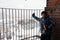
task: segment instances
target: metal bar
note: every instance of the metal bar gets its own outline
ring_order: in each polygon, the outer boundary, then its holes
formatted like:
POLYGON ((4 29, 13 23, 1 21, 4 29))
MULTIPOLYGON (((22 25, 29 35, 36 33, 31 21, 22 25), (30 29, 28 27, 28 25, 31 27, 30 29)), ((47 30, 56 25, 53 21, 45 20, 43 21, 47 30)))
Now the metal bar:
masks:
POLYGON ((13 40, 14 40, 14 21, 13 23, 14 17, 13 18, 14 14, 13 13, 14 13, 12 8, 12 22, 13 32, 13 40))
MULTIPOLYGON (((18 37, 19 39, 18 40, 21 38, 19 37, 20 35, 19 34, 20 34, 19 31, 20 33, 19 28, 19 23, 18 25, 18 35, 19 35, 18 37)), ((18 12, 18 16, 17 14, 18 18, 18 23, 19 21, 19 9, 18 12)))
MULTIPOLYGON (((37 34, 37 22, 36 24, 36 36, 37 34)), ((38 10, 36 10, 37 12, 37 17, 38 15, 38 10)), ((37 38, 35 39, 37 40, 37 38)))
POLYGON ((28 39, 34 37, 32 38, 36 37, 41 38, 39 35, 36 35, 29 37, 21 39, 21 40, 28 39))
POLYGON ((7 35, 7 9, 5 9, 6 11, 5 10, 6 16, 6 37, 7 35))
MULTIPOLYGON (((29 10, 29 18, 30 18, 30 10, 29 10)), ((30 28, 30 25, 29 25, 29 28, 30 28)), ((30 34, 30 31, 29 31, 29 34, 30 34)), ((30 19, 29 22, 30 22, 30 19)), ((29 23, 29 24, 31 24, 29 23)), ((29 36, 30 36, 30 35, 29 36)))
MULTIPOLYGON (((34 24, 36 28, 36 21, 34 24)), ((34 13, 36 11, 34 8, 34 13)), ((34 34, 34 33, 33 32, 33 34, 34 34)), ((34 39, 34 38, 33 37, 33 39, 34 39)))
POLYGON ((0 40, 1 40, 1 29, 0 31, 0 40))
POLYGON ((4 8, 0 7, 0 9, 11 9, 16 10, 14 9, 21 10, 44 10, 42 9, 25 9, 13 8, 4 8))
MULTIPOLYGON (((4 34, 4 30, 5 28, 4 27, 6 25, 6 31, 7 33, 6 33, 6 37, 7 35, 9 36, 10 35, 11 36, 12 34, 11 33, 13 31, 13 37, 12 38, 13 38, 13 40, 21 40, 22 39, 22 37, 18 37, 18 35, 20 32, 21 31, 21 35, 24 36, 24 39, 27 37, 27 39, 33 37, 33 40, 34 40, 34 36, 31 35, 35 34, 35 33, 33 33, 34 32, 34 30, 32 30, 32 26, 33 26, 32 22, 33 23, 33 19, 31 15, 32 15, 33 11, 37 13, 36 15, 40 17, 40 11, 41 11, 41 9, 12 9, 12 8, 10 9, 10 8, 2 8, 2 24, 3 24, 3 38, 5 34, 4 34), (29 36, 31 36, 31 37, 27 37, 27 35, 28 33, 27 33, 28 31, 27 31, 27 27, 30 27, 30 29, 29 29, 29 36), (20 27, 19 24, 18 24, 18 28, 16 22, 18 21, 18 23, 19 23, 19 18, 21 23, 21 28, 20 27), (10 28, 10 30, 12 30, 12 31, 10 31, 10 33, 8 33, 8 31, 9 29, 8 28, 10 28), (23 21, 24 21, 24 29, 22 29, 23 26, 23 21), (4 10, 6 14, 4 15, 4 10), (6 20, 4 21, 6 15, 6 20), (6 21, 6 24, 3 23, 6 21), (11 14, 11 10, 12 10, 12 14, 11 14), (32 24, 28 26, 28 24, 32 24), (29 16, 28 16, 28 13, 29 13, 29 16), (12 19, 11 19, 11 16, 12 16, 12 19), (12 20, 12 23, 11 23, 11 20, 12 20), (21 16, 20 18, 19 16, 21 16), (11 26, 11 24, 13 25, 11 26), (12 30, 12 28, 14 29, 12 30), (25 31, 23 32, 23 30, 25 31), (23 35, 23 33, 25 34, 23 35), (9 16, 8 16, 9 13, 9 16), (20 11, 22 11, 20 12, 20 11), (20 15, 20 14, 22 14, 20 15), (16 20, 18 20, 16 21, 16 20), (28 23, 28 22, 30 22, 28 23), (8 25, 8 24, 10 24, 8 25), (14 25, 16 25, 14 26, 14 25), (17 38, 15 39, 15 38, 17 38), (18 12, 18 13, 17 13, 18 12), (29 20, 29 21, 28 21, 29 20), (20 29, 21 29, 21 30, 20 29), (30 29, 31 29, 31 30, 30 29), (25 30, 26 30, 26 31, 25 30), (16 33, 16 34, 15 34, 16 33), (26 34, 26 35, 25 35, 26 34), (21 38, 21 39, 20 38, 21 38)), ((34 26, 36 27, 37 26, 37 23, 36 22, 34 22, 34 26)), ((37 31, 38 29, 37 28, 35 29, 36 30, 36 35, 35 35, 36 37, 38 36, 36 36, 37 35, 37 31)), ((6 39, 9 40, 9 39, 6 39)), ((4 40, 4 38, 3 39, 4 40)), ((10 40, 11 40, 11 39, 10 40)), ((37 40, 37 39, 36 40, 37 40)))
POLYGON ((11 32, 10 34, 11 30, 11 24, 10 20, 11 22, 10 15, 11 17, 10 12, 10 8, 9 10, 9 29, 10 27, 9 38, 7 39, 12 39, 10 38, 11 36, 11 32))
POLYGON ((2 10, 2 18, 3 30, 3 40, 4 40, 4 18, 3 7, 2 10))
MULTIPOLYGON (((27 11, 29 10, 26 10, 26 22, 28 21, 27 16, 27 11)), ((27 23, 26 24, 26 35, 24 36, 27 36, 27 23)))
POLYGON ((17 30, 16 19, 16 13, 17 15, 16 10, 15 8, 15 18, 14 16, 15 20, 14 18, 15 22, 14 28, 15 28, 14 32, 15 30, 14 35, 16 32, 16 37, 15 35, 16 40, 17 40, 17 30))
POLYGON ((21 30, 22 31, 22 10, 20 10, 21 12, 20 11, 21 15, 20 14, 21 18, 20 16, 21 25, 21 29, 20 28, 21 36, 22 34, 21 30))

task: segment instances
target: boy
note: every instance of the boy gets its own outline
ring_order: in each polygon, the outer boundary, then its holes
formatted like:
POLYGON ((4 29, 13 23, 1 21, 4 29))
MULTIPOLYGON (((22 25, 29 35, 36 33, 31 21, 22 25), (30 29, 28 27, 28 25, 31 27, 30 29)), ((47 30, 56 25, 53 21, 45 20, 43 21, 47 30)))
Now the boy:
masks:
POLYGON ((52 28, 54 26, 54 22, 53 22, 52 18, 50 18, 46 11, 44 11, 41 13, 42 17, 43 18, 38 18, 37 15, 36 17, 34 12, 32 15, 32 17, 38 21, 39 21, 40 25, 40 29, 42 34, 41 35, 41 40, 51 40, 52 28))

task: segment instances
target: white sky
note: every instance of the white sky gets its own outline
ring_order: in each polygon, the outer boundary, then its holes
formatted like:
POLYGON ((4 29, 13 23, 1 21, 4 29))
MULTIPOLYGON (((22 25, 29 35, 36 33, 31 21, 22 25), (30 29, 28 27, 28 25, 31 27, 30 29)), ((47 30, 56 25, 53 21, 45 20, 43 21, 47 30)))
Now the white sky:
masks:
POLYGON ((5 8, 15 8, 28 9, 44 9, 42 8, 46 7, 46 0, 26 0, 28 1, 22 0, 0 0, 0 7, 5 8))

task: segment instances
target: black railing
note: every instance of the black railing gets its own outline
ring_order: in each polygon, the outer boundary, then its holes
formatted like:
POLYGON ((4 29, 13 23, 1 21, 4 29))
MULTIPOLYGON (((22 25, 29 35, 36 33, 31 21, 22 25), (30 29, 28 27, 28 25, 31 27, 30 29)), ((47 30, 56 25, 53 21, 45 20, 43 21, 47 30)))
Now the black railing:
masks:
MULTIPOLYGON (((40 17, 40 14, 43 9, 21 9, 7 8, 0 8, 0 40, 10 40, 8 39, 13 40, 26 40, 24 39, 29 40, 27 39, 31 40, 28 38, 33 38, 34 40, 34 37, 37 37, 40 38, 40 36, 38 36, 39 29, 39 25, 37 21, 33 19, 35 18, 32 17, 33 12, 34 14, 35 12, 36 16, 40 17)), ((36 39, 37 39, 38 38, 36 38, 36 39)))

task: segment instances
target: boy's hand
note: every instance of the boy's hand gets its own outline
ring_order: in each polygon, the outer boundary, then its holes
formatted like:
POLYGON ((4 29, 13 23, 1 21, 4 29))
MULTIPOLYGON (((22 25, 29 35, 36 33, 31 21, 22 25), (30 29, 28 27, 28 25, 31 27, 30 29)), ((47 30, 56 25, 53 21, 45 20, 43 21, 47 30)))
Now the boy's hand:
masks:
POLYGON ((33 13, 32 16, 35 16, 35 13, 33 13))

